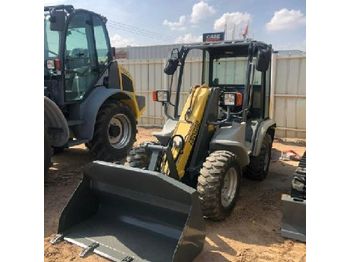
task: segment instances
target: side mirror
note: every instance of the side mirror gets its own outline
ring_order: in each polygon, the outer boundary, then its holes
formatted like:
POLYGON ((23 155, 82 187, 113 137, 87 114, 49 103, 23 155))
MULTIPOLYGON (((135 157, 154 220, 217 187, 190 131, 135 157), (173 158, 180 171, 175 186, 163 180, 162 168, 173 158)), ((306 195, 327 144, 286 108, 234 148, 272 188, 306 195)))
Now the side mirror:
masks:
POLYGON ((168 103, 170 100, 170 95, 168 90, 157 90, 152 92, 152 100, 156 102, 168 103))
POLYGON ((169 59, 168 60, 167 64, 164 69, 164 73, 168 75, 173 75, 175 72, 177 68, 179 61, 179 50, 176 48, 174 48, 171 53, 171 55, 169 59))
POLYGON ((271 58, 271 50, 270 48, 268 49, 259 49, 257 54, 257 58, 256 69, 261 72, 262 72, 266 71, 269 67, 270 62, 271 58))
POLYGON ((116 58, 116 48, 115 47, 111 47, 112 57, 113 60, 117 59, 116 58))
POLYGON ((164 73, 168 75, 173 75, 175 72, 177 68, 178 64, 178 60, 176 59, 169 58, 167 63, 164 69, 164 73))
POLYGON ((53 10, 50 14, 50 30, 55 31, 63 31, 65 28, 65 23, 66 15, 64 10, 53 10))

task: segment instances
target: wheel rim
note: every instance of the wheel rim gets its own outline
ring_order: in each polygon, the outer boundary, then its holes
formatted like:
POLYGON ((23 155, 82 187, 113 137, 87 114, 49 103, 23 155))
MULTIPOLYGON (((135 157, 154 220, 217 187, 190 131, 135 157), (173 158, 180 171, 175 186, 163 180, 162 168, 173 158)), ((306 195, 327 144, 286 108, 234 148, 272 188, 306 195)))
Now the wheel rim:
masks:
POLYGON ((130 121, 126 115, 120 113, 113 116, 110 121, 107 130, 107 134, 110 145, 114 148, 119 149, 125 147, 129 142, 131 138, 131 133, 132 133, 130 121))
POLYGON ((226 172, 224 179, 223 184, 221 191, 221 202, 223 207, 226 208, 231 204, 235 196, 237 187, 237 182, 238 178, 236 170, 232 167, 226 172))

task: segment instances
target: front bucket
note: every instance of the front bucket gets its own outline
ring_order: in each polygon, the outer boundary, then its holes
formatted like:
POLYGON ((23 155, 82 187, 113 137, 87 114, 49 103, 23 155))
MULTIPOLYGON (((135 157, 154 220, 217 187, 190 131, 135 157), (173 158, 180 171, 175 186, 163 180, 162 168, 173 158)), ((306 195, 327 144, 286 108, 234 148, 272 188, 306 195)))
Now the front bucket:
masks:
POLYGON ((205 236, 204 222, 200 208, 197 192, 192 188, 163 174, 156 172, 128 167, 99 161, 95 161, 87 166, 84 170, 84 177, 61 214, 57 233, 62 235, 65 240, 83 247, 87 251, 92 251, 113 261, 192 261, 202 250, 205 236))

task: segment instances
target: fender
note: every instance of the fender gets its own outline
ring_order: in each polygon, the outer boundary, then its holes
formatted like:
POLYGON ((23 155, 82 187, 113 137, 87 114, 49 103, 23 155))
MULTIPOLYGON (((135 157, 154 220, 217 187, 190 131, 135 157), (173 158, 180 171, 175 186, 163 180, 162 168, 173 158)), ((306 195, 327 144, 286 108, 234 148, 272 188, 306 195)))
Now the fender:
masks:
POLYGON ((126 96, 120 96, 121 101, 125 104, 129 106, 129 108, 131 108, 137 120, 138 119, 139 119, 143 113, 145 109, 145 97, 143 96, 139 96, 134 93, 135 92, 124 91, 126 90, 122 91, 126 96))
POLYGON ((73 108, 73 116, 77 119, 83 120, 83 124, 75 127, 73 129, 77 137, 84 139, 91 140, 93 137, 94 129, 96 118, 100 108, 107 99, 114 97, 118 100, 122 101, 123 100, 131 100, 133 99, 130 95, 123 91, 119 89, 110 89, 103 86, 94 88, 89 96, 80 104, 73 108))
MULTIPOLYGON (((271 119, 267 119, 260 123, 257 131, 255 137, 254 145, 252 151, 252 156, 258 156, 260 153, 261 148, 263 141, 264 138, 269 129, 271 129, 272 127, 273 132, 273 136, 274 136, 274 132, 276 127, 276 125, 275 121, 271 119)), ((272 137, 272 141, 274 138, 274 137, 272 137)))
POLYGON ((226 150, 231 152, 237 155, 239 164, 242 168, 249 164, 250 161, 247 148, 245 147, 244 142, 246 123, 245 122, 241 123, 233 123, 233 125, 229 127, 222 127, 217 130, 214 134, 211 142, 210 143, 210 151, 222 150, 226 150))
POLYGON ((58 147, 62 146, 66 144, 69 138, 69 130, 67 121, 61 110, 54 101, 44 95, 44 121, 45 129, 47 129, 50 145, 58 147))

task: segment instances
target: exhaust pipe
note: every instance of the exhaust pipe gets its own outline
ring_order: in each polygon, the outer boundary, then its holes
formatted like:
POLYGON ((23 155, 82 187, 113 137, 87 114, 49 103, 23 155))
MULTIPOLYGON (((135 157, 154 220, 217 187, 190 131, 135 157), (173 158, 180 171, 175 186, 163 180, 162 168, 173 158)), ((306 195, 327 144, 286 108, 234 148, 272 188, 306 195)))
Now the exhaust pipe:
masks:
POLYGON ((84 248, 80 256, 84 256, 91 252, 95 253, 114 261, 191 261, 202 251, 205 235, 205 227, 196 190, 172 178, 157 172, 133 168, 100 161, 95 161, 87 166, 84 170, 84 177, 61 214, 59 221, 57 240, 63 239, 84 248))

